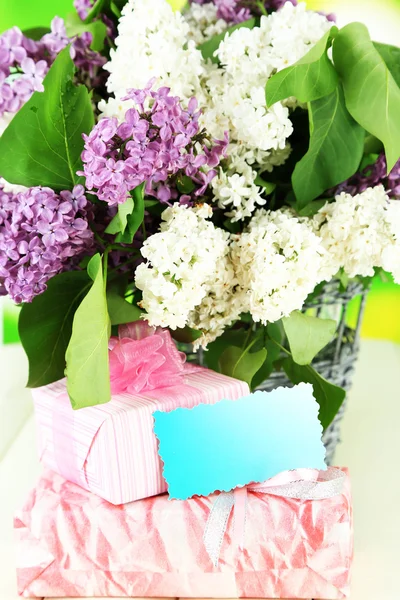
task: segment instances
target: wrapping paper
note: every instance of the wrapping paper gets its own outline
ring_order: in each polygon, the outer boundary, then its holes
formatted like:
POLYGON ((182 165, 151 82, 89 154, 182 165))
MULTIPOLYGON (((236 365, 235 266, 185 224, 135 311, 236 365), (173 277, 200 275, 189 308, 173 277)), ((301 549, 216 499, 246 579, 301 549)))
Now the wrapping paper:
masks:
POLYGON ((162 462, 158 455, 157 441, 153 431, 153 411, 170 411, 179 407, 191 408, 201 403, 213 404, 222 399, 236 400, 249 394, 249 386, 245 383, 204 368, 191 366, 185 376, 182 384, 153 390, 135 395, 126 393, 114 395, 109 403, 76 411, 72 409, 67 393, 65 380, 33 391, 38 437, 40 459, 45 466, 59 473, 66 479, 77 484, 114 504, 121 504, 163 493, 168 489, 162 474, 162 462))
POLYGON ((233 542, 234 518, 230 516, 218 567, 213 566, 204 546, 203 533, 212 505, 218 494, 181 501, 168 499, 167 494, 116 507, 47 470, 23 507, 16 515, 18 590, 24 597, 133 597, 252 598, 314 598, 335 600, 348 597, 350 568, 352 557, 352 514, 348 475, 342 494, 325 500, 300 501, 259 493, 248 493, 244 543, 242 551, 233 542))

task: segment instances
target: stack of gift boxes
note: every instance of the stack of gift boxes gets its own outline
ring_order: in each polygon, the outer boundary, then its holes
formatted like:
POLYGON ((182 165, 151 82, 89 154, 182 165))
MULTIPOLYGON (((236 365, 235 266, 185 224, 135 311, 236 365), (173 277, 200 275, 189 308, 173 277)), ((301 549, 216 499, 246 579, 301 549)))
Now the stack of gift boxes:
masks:
MULTIPOLYGON (((243 498, 243 489, 180 500, 170 499, 159 452, 159 442, 154 432, 154 414, 227 400, 234 402, 250 394, 247 384, 201 367, 184 367, 178 383, 170 380, 168 385, 142 389, 139 393, 124 391, 113 395, 110 403, 74 411, 71 407, 64 380, 34 391, 40 457, 45 469, 40 481, 16 516, 18 590, 25 597, 81 597, 306 598, 337 599, 348 597, 352 547, 352 511, 347 471, 341 471, 341 489, 331 494, 302 496, 286 492, 292 482, 304 478, 302 473, 283 474, 285 485, 279 487, 279 477, 261 485, 248 486, 244 506, 245 514, 240 541, 237 532, 240 516, 234 500, 236 492, 243 498), (228 509, 219 513, 214 508, 233 499, 228 509), (218 558, 212 556, 209 545, 218 545, 218 558), (217 521, 225 519, 222 529, 217 521), (212 514, 216 524, 209 521, 212 514)), ((330 470, 312 475, 329 486, 330 470)))

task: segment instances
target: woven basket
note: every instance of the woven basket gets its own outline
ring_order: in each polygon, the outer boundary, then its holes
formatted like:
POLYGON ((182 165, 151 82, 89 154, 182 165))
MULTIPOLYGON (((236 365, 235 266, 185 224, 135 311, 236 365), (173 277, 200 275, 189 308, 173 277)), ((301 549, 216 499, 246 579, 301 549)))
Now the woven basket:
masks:
MULTIPOLYGON (((323 318, 334 318, 338 324, 335 338, 317 357, 312 365, 322 377, 348 391, 351 387, 356 362, 358 358, 361 326, 368 290, 361 283, 351 282, 344 293, 339 290, 339 283, 334 280, 325 285, 321 293, 311 301, 305 304, 304 311, 323 318), (357 296, 362 296, 356 317, 356 325, 355 329, 348 327, 347 323, 348 309, 351 300, 357 296)), ((331 425, 324 432, 323 440, 326 448, 326 460, 329 465, 333 464, 335 450, 340 440, 340 425, 346 408, 347 398, 331 425)), ((268 379, 256 389, 270 391, 281 386, 291 387, 293 385, 283 371, 274 371, 268 379)), ((196 353, 191 352, 191 345, 180 345, 182 350, 186 352, 189 360, 203 365, 203 351, 201 350, 196 353)))
MULTIPOLYGON (((337 331, 334 339, 318 356, 313 363, 313 366, 322 377, 348 391, 351 387, 355 367, 359 352, 360 336, 361 327, 368 291, 361 283, 351 283, 345 292, 339 292, 337 282, 331 282, 324 287, 323 292, 313 301, 305 305, 304 310, 314 309, 316 316, 336 318, 338 323, 337 331), (358 309, 355 329, 347 326, 348 307, 352 299, 357 296, 362 296, 358 309)), ((330 426, 325 430, 323 438, 326 449, 326 460, 329 465, 333 465, 335 450, 340 440, 340 425, 345 412, 347 402, 347 398, 330 426)), ((285 386, 289 387, 293 385, 283 371, 275 372, 257 389, 268 391, 280 386, 285 386)))

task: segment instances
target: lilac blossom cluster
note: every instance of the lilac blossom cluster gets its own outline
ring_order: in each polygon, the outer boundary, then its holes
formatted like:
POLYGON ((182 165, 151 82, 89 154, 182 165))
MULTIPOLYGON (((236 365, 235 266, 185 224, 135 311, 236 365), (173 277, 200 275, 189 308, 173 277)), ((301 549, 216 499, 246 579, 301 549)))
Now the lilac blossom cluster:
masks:
POLYGON ((69 263, 93 247, 93 235, 88 225, 88 210, 90 210, 83 186, 77 185, 72 191, 63 191, 58 195, 48 187, 31 188, 16 195, 6 193, 0 185, 0 292, 9 294, 17 303, 28 302, 46 289, 46 282, 57 273, 67 269, 69 263))
POLYGON ((51 23, 51 31, 43 36, 38 42, 24 36, 20 29, 15 27, 7 31, 0 36, 0 117, 6 113, 16 113, 31 96, 36 91, 43 92, 43 80, 51 65, 59 52, 72 42, 71 49, 71 55, 78 69, 90 76, 94 76, 95 69, 105 63, 106 59, 96 52, 91 51, 92 34, 86 32, 71 40, 67 35, 64 20, 56 16, 51 23))
POLYGON ((48 69, 48 61, 44 59, 44 53, 38 43, 25 37, 18 28, 14 27, 0 36, 0 117, 6 112, 15 113, 30 97, 34 91, 44 91, 42 82, 48 69))
POLYGON ((400 199, 400 159, 396 164, 390 173, 391 174, 387 174, 387 166, 385 154, 381 153, 374 164, 367 166, 362 170, 330 192, 335 196, 343 192, 349 193, 354 196, 363 192, 369 188, 375 187, 382 184, 385 189, 387 194, 390 198, 400 199))
POLYGON ((88 16, 89 12, 92 7, 94 3, 93 0, 74 0, 74 4, 73 2, 74 7, 78 14, 78 15, 82 21, 83 20, 88 16))
POLYGON ((212 3, 218 8, 217 17, 223 19, 230 24, 237 24, 247 20, 253 15, 258 15, 263 14, 278 10, 288 1, 292 2, 293 6, 297 4, 297 0, 191 0, 191 3, 202 4, 200 5, 212 3))
MULTIPOLYGON (((84 21, 87 17, 91 9, 95 5, 95 0, 74 0, 73 4, 76 11, 81 20, 84 21)), ((116 36, 116 28, 112 20, 104 13, 100 13, 96 19, 101 19, 103 23, 107 26, 107 36, 110 40, 114 40, 116 36)))
POLYGON ((100 200, 107 202, 111 206, 125 202, 131 190, 146 181, 146 193, 157 198, 162 202, 167 203, 180 197, 180 203, 190 203, 193 198, 203 196, 209 184, 217 173, 215 169, 219 164, 226 151, 228 140, 210 142, 204 131, 200 131, 199 120, 200 113, 197 109, 197 102, 195 98, 191 98, 187 110, 182 107, 179 97, 172 96, 168 87, 162 87, 156 91, 152 91, 153 80, 144 90, 129 90, 126 98, 133 101, 136 107, 127 110, 124 120, 120 125, 116 118, 102 118, 89 135, 84 135, 85 147, 82 156, 84 170, 80 173, 86 177, 86 188, 94 192, 100 200), (179 182, 185 177, 189 178, 190 185, 187 190, 179 189, 179 182), (145 105, 150 104, 150 108, 145 110, 145 105))

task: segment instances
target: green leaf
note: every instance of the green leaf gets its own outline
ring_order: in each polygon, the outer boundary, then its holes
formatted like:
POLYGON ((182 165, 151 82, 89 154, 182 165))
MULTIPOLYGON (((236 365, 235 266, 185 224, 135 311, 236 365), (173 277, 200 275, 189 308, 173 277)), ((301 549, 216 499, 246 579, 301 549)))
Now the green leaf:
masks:
POLYGON ((29 38, 30 39, 37 41, 41 40, 42 37, 51 31, 50 28, 46 27, 34 27, 25 30, 22 32, 24 36, 29 38))
POLYGON ((313 384, 314 396, 320 408, 319 413, 319 418, 324 430, 329 426, 338 412, 345 398, 346 394, 345 390, 327 381, 309 365, 305 366, 301 366, 296 364, 290 356, 283 361, 283 368, 289 378, 293 384, 298 384, 302 382, 313 384))
POLYGON ((283 328, 282 321, 280 320, 273 323, 269 323, 267 326, 267 333, 270 339, 281 344, 284 336, 283 333, 283 328))
POLYGON ((71 38, 80 35, 85 32, 88 32, 92 34, 92 41, 90 46, 94 51, 101 52, 104 47, 104 42, 107 35, 107 26, 100 20, 95 21, 87 24, 82 21, 78 15, 79 14, 73 12, 68 14, 65 20, 65 24, 67 35, 71 38))
POLYGON ((180 343, 189 344, 200 338, 202 336, 202 332, 191 328, 187 326, 181 329, 171 330, 171 334, 174 340, 180 343))
POLYGON ((335 66, 342 80, 347 108, 351 115, 363 128, 383 142, 386 154, 388 170, 389 173, 400 156, 400 90, 380 53, 376 48, 371 40, 366 26, 360 23, 352 23, 341 29, 333 44, 333 58, 335 66))
POLYGON ((110 9, 113 15, 118 18, 119 20, 121 16, 121 12, 119 8, 116 4, 116 3, 111 0, 110 5, 110 9))
POLYGON ((32 303, 23 305, 19 319, 19 333, 21 341, 29 361, 29 372, 28 387, 35 388, 50 384, 64 377, 65 365, 65 354, 71 335, 74 314, 91 283, 85 271, 72 271, 59 274, 48 281, 46 291, 35 297, 32 303))
POLYGON ((235 346, 230 346, 224 350, 219 361, 221 372, 224 374, 246 382, 251 388, 253 376, 259 371, 267 356, 267 351, 265 348, 253 353, 249 353, 250 347, 249 345, 246 349, 239 348, 235 346))
POLYGON ((108 312, 110 317, 111 325, 119 325, 133 322, 138 320, 141 318, 142 312, 137 306, 127 301, 119 294, 117 289, 113 286, 107 290, 107 300, 108 312))
POLYGON ((309 149, 303 158, 297 163, 292 176, 292 182, 297 201, 297 206, 300 210, 326 190, 344 181, 355 173, 360 163, 363 153, 364 131, 350 115, 346 108, 342 89, 339 85, 332 94, 310 103, 309 108, 310 127, 311 131, 309 149))
POLYGON ((359 168, 359 172, 364 170, 368 168, 366 167, 371 167, 371 171, 373 169, 372 168, 376 162, 379 156, 380 155, 375 153, 372 153, 368 154, 364 154, 359 168))
POLYGON ((219 360, 225 349, 231 346, 242 347, 245 342, 246 336, 246 329, 235 329, 237 330, 228 329, 212 343, 208 344, 207 349, 204 353, 204 361, 208 368, 220 373, 220 367, 219 360))
POLYGON ((385 62, 395 81, 398 86, 400 86, 400 48, 396 46, 375 42, 373 44, 376 49, 379 53, 385 62))
POLYGON ((309 316, 304 314, 299 311, 294 311, 290 316, 282 319, 283 324, 292 354, 293 360, 299 365, 305 365, 310 364, 316 355, 333 339, 337 326, 336 321, 309 316))
POLYGON ((214 36, 209 40, 198 46, 198 48, 201 52, 204 59, 210 59, 214 63, 218 63, 219 61, 218 57, 214 56, 215 51, 219 48, 220 44, 225 38, 226 35, 230 35, 232 33, 236 30, 243 27, 247 28, 252 29, 257 25, 257 19, 251 17, 251 19, 235 25, 228 28, 222 33, 214 36))
POLYGON ((267 356, 263 364, 254 376, 252 380, 252 389, 256 388, 269 378, 274 370, 274 362, 277 361, 280 355, 280 350, 278 346, 271 340, 267 340, 265 344, 265 348, 267 352, 267 356))
POLYGON ((88 273, 93 281, 92 287, 76 311, 73 323, 72 334, 66 353, 66 361, 67 387, 72 406, 75 409, 106 403, 111 399, 108 348, 108 343, 110 332, 110 320, 108 315, 102 263, 100 255, 96 254, 91 260, 88 266, 88 273))
POLYGON ((345 269, 340 269, 338 276, 340 284, 340 292, 342 293, 346 291, 348 287, 350 279, 348 275, 344 270, 345 269))
MULTIPOLYGON (((299 216, 305 217, 309 217, 313 216, 318 213, 318 211, 328 202, 327 198, 324 198, 319 200, 315 200, 306 205, 304 208, 296 210, 298 211, 299 216)), ((295 209, 297 209, 296 205, 295 204, 295 209)))
POLYGON ((296 97, 300 102, 309 102, 330 94, 334 91, 338 83, 338 76, 334 67, 327 54, 327 50, 331 45, 333 39, 339 30, 334 25, 300 60, 293 65, 275 74, 267 81, 266 88, 266 100, 268 108, 279 101, 292 96, 296 97))
POLYGON ((177 187, 179 191, 183 194, 189 194, 195 189, 195 185, 192 179, 189 177, 185 175, 180 175, 177 179, 177 187))
POLYGON ((365 137, 364 148, 364 153, 367 154, 380 154, 384 149, 382 142, 375 137, 371 135, 367 134, 365 137))
POLYGON ((86 24, 90 23, 102 12, 104 12, 107 6, 108 0, 96 0, 96 1, 89 12, 84 20, 85 25, 86 24))
POLYGON ((264 193, 267 195, 271 194, 276 188, 276 184, 274 183, 268 182, 263 179, 260 175, 257 175, 254 182, 255 184, 256 185, 261 187, 264 188, 264 193))
POLYGON ((127 225, 124 233, 117 234, 116 242, 120 243, 131 244, 133 240, 134 236, 141 225, 144 219, 145 202, 144 201, 144 190, 145 184, 142 184, 134 189, 131 193, 133 200, 133 209, 131 213, 126 215, 127 225))
POLYGON ((157 200, 152 200, 146 199, 145 202, 145 208, 147 209, 155 206, 159 206, 160 204, 161 203, 157 200))
POLYGON ((116 234, 120 233, 124 234, 128 224, 128 217, 132 212, 134 208, 134 202, 132 197, 128 197, 124 203, 118 205, 118 211, 116 215, 112 220, 106 229, 104 233, 111 234, 116 234))
POLYGON ((267 356, 263 364, 254 376, 252 382, 252 389, 256 388, 269 378, 275 367, 274 363, 278 360, 281 354, 281 350, 279 346, 282 342, 283 334, 283 326, 280 320, 276 322, 268 324, 266 328, 266 337, 264 346, 267 352, 267 356))
POLYGON ((57 191, 70 189, 79 181, 76 172, 82 167, 81 156, 83 145, 82 133, 88 133, 94 125, 94 117, 89 94, 85 86, 75 87, 72 82, 75 69, 67 47, 57 56, 44 81, 45 92, 35 92, 31 98, 18 112, 0 138, 0 173, 8 182, 28 186, 47 186, 57 191))

